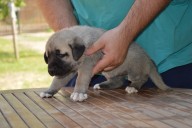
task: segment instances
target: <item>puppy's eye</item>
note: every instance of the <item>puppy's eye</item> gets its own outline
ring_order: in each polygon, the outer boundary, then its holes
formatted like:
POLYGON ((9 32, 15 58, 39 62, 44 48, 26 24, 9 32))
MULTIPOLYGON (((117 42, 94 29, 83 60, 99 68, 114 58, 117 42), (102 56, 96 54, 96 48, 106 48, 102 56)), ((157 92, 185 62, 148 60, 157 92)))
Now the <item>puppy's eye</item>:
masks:
POLYGON ((56 56, 61 58, 66 57, 70 56, 69 55, 68 53, 62 53, 64 54, 60 53, 60 50, 56 50, 56 56))

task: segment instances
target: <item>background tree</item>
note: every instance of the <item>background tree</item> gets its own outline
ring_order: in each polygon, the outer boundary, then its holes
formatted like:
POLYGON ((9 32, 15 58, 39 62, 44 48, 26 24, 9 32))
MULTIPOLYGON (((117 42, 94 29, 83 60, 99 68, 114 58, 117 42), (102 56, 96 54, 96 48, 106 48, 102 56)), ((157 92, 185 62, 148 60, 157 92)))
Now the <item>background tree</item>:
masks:
MULTIPOLYGON (((12 1, 12 0, 4 0, 0 0, 0 20, 4 20, 8 17, 9 13, 9 9, 8 4, 10 1, 12 1)), ((15 5, 15 7, 20 8, 24 6, 25 6, 25 4, 24 0, 13 0, 14 3, 15 5)))

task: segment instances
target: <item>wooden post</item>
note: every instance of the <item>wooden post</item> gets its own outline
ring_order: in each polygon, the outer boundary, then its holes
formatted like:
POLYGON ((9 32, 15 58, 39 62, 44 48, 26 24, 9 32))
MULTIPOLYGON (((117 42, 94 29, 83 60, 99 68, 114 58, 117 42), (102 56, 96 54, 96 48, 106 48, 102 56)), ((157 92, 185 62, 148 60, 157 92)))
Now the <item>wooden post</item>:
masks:
POLYGON ((12 24, 12 33, 13 45, 15 57, 18 61, 19 57, 19 56, 17 44, 17 32, 16 23, 17 21, 16 16, 14 3, 11 1, 9 4, 10 13, 12 24))

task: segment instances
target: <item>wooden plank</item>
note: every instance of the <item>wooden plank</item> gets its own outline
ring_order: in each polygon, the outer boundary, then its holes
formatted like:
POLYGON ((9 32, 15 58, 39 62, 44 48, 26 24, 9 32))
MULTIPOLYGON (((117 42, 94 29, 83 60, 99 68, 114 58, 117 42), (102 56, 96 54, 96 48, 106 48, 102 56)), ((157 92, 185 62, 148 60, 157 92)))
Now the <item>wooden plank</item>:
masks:
POLYGON ((6 91, 0 91, 0 127, 5 128, 14 127, 12 128, 29 127, 37 127, 39 126, 51 128, 68 127, 73 127, 77 128, 81 127, 90 128, 97 127, 114 128, 118 127, 125 128, 135 128, 139 127, 146 128, 154 127, 161 128, 192 128, 192 98, 191 96, 192 90, 181 90, 177 89, 170 92, 164 92, 152 89, 143 90, 137 94, 132 95, 128 95, 125 91, 121 89, 109 90, 105 90, 95 91, 91 89, 88 91, 89 97, 85 102, 74 102, 69 99, 70 95, 74 88, 65 88, 65 92, 56 94, 54 98, 47 98, 43 99, 39 97, 38 92, 45 89, 10 90, 6 91))
POLYGON ((31 88, 29 89, 21 89, 7 90, 0 90, 0 94, 4 94, 9 93, 7 94, 13 93, 17 93, 18 92, 22 93, 27 92, 38 91, 42 91, 47 89, 45 88, 31 88))
MULTIPOLYGON (((72 128, 70 127, 75 128, 79 128, 80 126, 75 122, 64 114, 54 107, 47 102, 45 102, 45 100, 39 97, 36 93, 32 92, 27 92, 26 95, 27 95, 37 103, 42 109, 48 113, 56 120, 65 127, 72 128)), ((52 99, 54 98, 52 98, 47 100, 49 100, 49 102, 53 102, 53 100, 52 99)))
MULTIPOLYGON (((141 101, 139 102, 143 104, 139 104, 138 105, 131 108, 136 108, 135 110, 145 113, 145 114, 151 116, 154 120, 156 117, 157 121, 158 119, 162 119, 164 117, 165 119, 167 115, 168 118, 174 116, 176 115, 167 111, 159 109, 157 110, 156 111, 155 107, 158 108, 160 107, 157 106, 153 107, 152 105, 148 106, 148 103, 145 103, 144 105, 141 101), (150 109, 153 108, 153 111, 147 109, 150 108, 150 109), (163 113, 163 114, 161 113, 162 111, 163 113), (147 106, 145 105, 147 104, 147 106)), ((159 124, 163 124, 164 126, 165 128, 165 126, 169 127, 171 127, 165 124, 166 123, 160 122, 158 120, 159 124)), ((122 103, 124 104, 128 104, 126 105, 130 106, 130 103, 124 102, 122 103)), ((138 101, 133 102, 136 104, 137 102, 138 101)), ((110 95, 113 96, 114 96, 114 94, 110 95)), ((151 123, 149 122, 145 121, 148 123, 151 123)), ((131 102, 132 106, 133 106, 133 105, 131 102)), ((185 125, 184 123, 183 125, 185 125)), ((108 95, 108 92, 107 93, 108 95)))
MULTIPOLYGON (((186 102, 191 100, 191 97, 188 97, 186 94, 185 100, 183 100, 183 96, 179 95, 177 92, 173 91, 169 92, 163 92, 158 94, 160 95, 155 95, 155 97, 147 100, 148 103, 152 103, 152 107, 150 107, 150 109, 152 108, 154 112, 156 109, 157 113, 158 113, 164 116, 164 119, 170 119, 170 122, 175 122, 176 120, 177 124, 186 126, 187 124, 187 127, 191 125, 187 119, 192 116, 191 112, 190 114, 191 108, 184 107, 180 105, 178 105, 178 102, 185 101, 187 101, 186 102), (183 121, 177 118, 180 117, 183 119, 183 120, 183 121), (185 119, 186 119, 185 122, 184 119, 185 119), (160 109, 162 110, 159 110, 160 109), (171 113, 173 114, 170 114, 171 113)), ((190 106, 189 104, 188 107, 190 106)), ((174 126, 173 124, 172 126, 174 126)))
MULTIPOLYGON (((122 106, 124 107, 135 111, 136 110, 142 113, 148 115, 144 117, 150 116, 147 118, 149 119, 156 118, 160 118, 164 117, 160 115, 159 114, 145 108, 144 107, 145 104, 144 104, 140 102, 135 101, 133 105, 133 102, 131 103, 122 98, 122 99, 119 97, 118 97, 119 99, 124 100, 124 102, 120 102, 117 104, 112 104, 115 105, 117 107, 122 106)), ((110 98, 107 100, 112 100, 114 96, 115 97, 117 98, 115 95, 106 93, 104 91, 100 91, 101 95, 106 96, 104 97, 110 98)))
MULTIPOLYGON (((75 111, 84 117, 91 122, 92 122, 96 125, 99 125, 99 127, 117 127, 115 126, 122 127, 127 127, 127 123, 126 123, 122 121, 117 118, 116 118, 115 122, 114 120, 110 120, 104 119, 101 115, 97 115, 99 114, 93 112, 93 109, 89 110, 81 105, 82 104, 86 103, 85 102, 81 103, 75 102, 70 101, 69 97, 67 100, 62 97, 64 96, 60 96, 56 95, 55 97, 71 109, 75 111)), ((131 126, 129 127, 131 128, 131 126)))
POLYGON ((159 121, 160 120, 148 120, 150 121, 145 121, 148 123, 152 125, 156 128, 174 128, 174 127, 159 121))
MULTIPOLYGON (((112 115, 107 117, 109 117, 112 118, 107 120, 112 120, 110 121, 114 122, 119 120, 120 121, 115 124, 117 124, 121 121, 128 123, 124 125, 131 127, 129 126, 140 127, 153 127, 141 121, 137 120, 134 118, 130 116, 126 113, 122 111, 121 112, 121 107, 112 107, 113 105, 113 103, 108 104, 110 103, 109 102, 105 103, 106 102, 102 102, 103 97, 101 98, 100 96, 99 100, 97 99, 95 99, 95 95, 90 93, 89 94, 89 95, 91 99, 86 101, 87 102, 88 102, 93 105, 104 111, 105 111, 105 115, 106 113, 110 113, 112 115)), ((65 93, 71 93, 72 90, 65 89, 65 93)), ((104 115, 104 112, 100 112, 100 115, 104 117, 104 118, 108 118, 104 115)), ((85 108, 85 104, 86 103, 82 104, 85 108)), ((116 100, 117 101, 118 101, 117 97, 116 100)), ((87 108, 89 108, 88 106, 87 108)))
POLYGON ((2 111, 1 113, 2 110, 0 108, 0 124, 1 128, 10 128, 9 124, 8 123, 3 115, 2 111))
MULTIPOLYGON (((56 98, 51 98, 49 99, 45 98, 45 100, 51 104, 53 106, 63 113, 74 121, 78 123, 81 127, 86 128, 92 128, 95 124, 90 121, 86 118, 84 117, 80 114, 69 107, 65 105, 65 104, 65 101, 64 100, 68 100, 69 99, 63 98, 64 99, 62 100, 59 97, 58 99, 58 97, 57 93, 55 97, 56 98), (64 102, 64 103, 63 103, 57 100, 60 99, 62 101, 63 101, 64 101, 64 102)), ((97 127, 96 125, 95 127, 97 127)))
POLYGON ((167 96, 178 101, 184 101, 192 104, 192 99, 188 97, 191 97, 191 95, 187 95, 183 93, 179 93, 175 92, 171 94, 167 94, 167 96))
MULTIPOLYGON (((5 98, 14 109, 17 113, 27 125, 33 128, 37 128, 35 127, 41 128, 45 128, 45 126, 31 113, 18 99, 13 95, 7 94, 3 94, 3 95, 5 98)), ((23 95, 23 99, 25 96, 26 95, 23 95)))
POLYGON ((48 113, 29 98, 27 96, 23 96, 26 94, 22 93, 18 93, 14 95, 31 111, 44 125, 49 128, 63 128, 63 126, 59 123, 49 114, 48 113))
POLYGON ((162 121, 170 125, 175 127, 176 128, 191 128, 191 126, 186 125, 177 121, 171 119, 167 119, 162 121))
MULTIPOLYGON (((159 108, 166 112, 160 112, 160 110, 156 111, 159 113, 164 116, 164 120, 162 122, 166 123, 175 127, 175 123, 173 122, 177 122, 176 124, 179 126, 187 127, 191 127, 192 123, 191 122, 192 120, 189 121, 188 118, 192 116, 191 112, 191 108, 189 108, 185 107, 177 104, 180 102, 186 102, 190 100, 190 98, 188 97, 184 97, 188 99, 187 100, 183 100, 183 96, 175 92, 171 92, 163 95, 159 95, 154 98, 157 101, 152 100, 153 104, 154 102, 153 109, 153 110, 159 108), (173 115, 167 114, 169 113, 167 112, 171 113, 175 114, 173 115), (169 120, 169 124, 167 121, 165 120, 169 120), (160 104, 164 104, 163 106, 160 104)), ((190 106, 189 104, 188 107, 190 106)), ((182 104, 183 106, 183 103, 182 104)))
POLYGON ((18 128, 26 128, 28 127, 23 121, 20 117, 12 107, 4 98, 1 94, 0 96, 0 107, 1 111, 11 127, 18 128))
MULTIPOLYGON (((176 94, 172 92, 168 93, 163 93, 158 95, 154 95, 156 96, 152 98, 146 98, 142 100, 144 101, 140 100, 139 101, 140 97, 134 98, 132 100, 136 99, 135 100, 134 103, 137 102, 143 103, 143 101, 149 105, 150 105, 156 108, 165 109, 167 111, 166 113, 165 111, 166 115, 168 111, 169 115, 170 115, 170 111, 172 111, 171 113, 173 114, 177 114, 174 112, 179 112, 183 115, 190 115, 185 112, 191 110, 192 105, 190 108, 190 109, 184 106, 177 104, 177 103, 181 101, 183 102, 182 98, 178 98, 178 96, 175 96, 176 94), (173 94, 174 96, 174 97, 172 96, 173 94)), ((185 99, 190 99, 189 97, 185 97, 185 99)), ((122 97, 125 99, 126 99, 126 97, 122 97)), ((122 95, 121 93, 120 95, 122 95)), ((129 98, 131 99, 131 97, 129 98)), ((188 106, 190 106, 189 104, 188 106)))
POLYGON ((174 108, 183 112, 188 111, 188 108, 184 106, 180 105, 176 103, 168 103, 170 104, 166 104, 171 108, 174 108))
MULTIPOLYGON (((179 112, 183 114, 181 115, 189 115, 186 112, 190 110, 189 108, 182 105, 183 104, 179 105, 178 103, 184 101, 181 99, 179 99, 175 97, 172 97, 172 95, 178 95, 173 92, 169 92, 171 93, 157 95, 154 97, 150 99, 146 99, 143 101, 147 101, 148 104, 150 104, 156 108, 156 107, 159 108, 164 109, 169 112, 177 114, 174 112, 178 112, 177 113, 179 112)), ((141 100, 140 102, 142 102, 141 100)))
POLYGON ((192 94, 192 90, 190 89, 175 89, 174 88, 175 92, 183 93, 183 94, 191 96, 192 94))
POLYGON ((179 121, 184 123, 192 127, 192 117, 191 116, 187 118, 183 118, 181 115, 181 117, 177 117, 177 121, 178 119, 179 121))
MULTIPOLYGON (((162 95, 156 95, 155 93, 155 97, 151 99, 149 98, 145 100, 145 104, 141 104, 136 107, 136 108, 140 107, 144 107, 140 109, 143 109, 143 112, 145 112, 150 115, 155 119, 157 117, 154 117, 154 113, 153 114, 151 113, 149 114, 149 111, 146 111, 146 108, 150 108, 150 110, 156 113, 159 115, 163 116, 162 117, 158 117, 157 119, 162 119, 162 118, 171 120, 171 122, 177 121, 177 124, 184 125, 184 126, 187 125, 191 126, 189 122, 190 121, 185 121, 185 122, 176 118, 181 117, 184 119, 188 119, 188 117, 192 115, 192 114, 186 112, 186 108, 185 107, 185 111, 179 110, 180 109, 175 109, 174 107, 169 107, 169 103, 169 102, 171 103, 173 102, 171 101, 175 102, 174 99, 170 100, 167 101, 170 101, 168 102, 162 102, 164 101, 163 97, 166 96, 167 98, 167 95, 172 95, 169 93, 162 93, 162 95), (160 102, 159 97, 161 97, 162 101, 161 100, 160 102), (162 106, 163 104, 163 108, 162 106)), ((136 99, 134 102, 137 103, 136 99)), ((173 93, 175 97, 175 95, 177 94, 173 93)), ((174 106, 176 104, 172 105, 174 106)), ((176 98, 175 100, 177 101, 176 98)), ((141 102, 143 101, 138 101, 141 102)), ((164 123, 166 123, 165 121, 164 123)))

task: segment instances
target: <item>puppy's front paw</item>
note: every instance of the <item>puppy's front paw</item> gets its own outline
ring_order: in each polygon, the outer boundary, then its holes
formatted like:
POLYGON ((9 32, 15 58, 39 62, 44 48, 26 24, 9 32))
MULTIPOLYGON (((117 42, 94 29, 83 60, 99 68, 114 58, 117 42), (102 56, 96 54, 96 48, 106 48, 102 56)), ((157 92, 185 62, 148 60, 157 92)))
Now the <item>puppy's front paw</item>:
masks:
POLYGON ((41 98, 49 98, 53 97, 53 95, 46 92, 41 92, 40 95, 41 98))
POLYGON ((133 87, 128 87, 130 86, 126 87, 125 91, 129 94, 136 93, 139 91, 133 87))
POLYGON ((73 92, 70 97, 73 101, 81 101, 79 102, 86 100, 88 97, 88 95, 83 93, 73 92))

